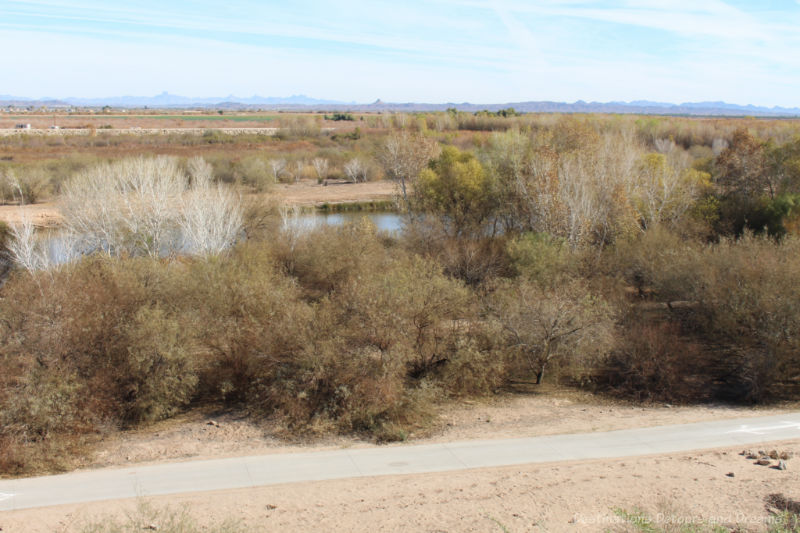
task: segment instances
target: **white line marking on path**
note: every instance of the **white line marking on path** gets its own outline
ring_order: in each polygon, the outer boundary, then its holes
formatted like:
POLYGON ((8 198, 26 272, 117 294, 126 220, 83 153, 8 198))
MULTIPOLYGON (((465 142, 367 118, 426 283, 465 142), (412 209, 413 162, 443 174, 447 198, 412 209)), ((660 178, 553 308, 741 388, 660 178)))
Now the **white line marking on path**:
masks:
POLYGON ((0 501, 3 501, 12 498, 14 495, 15 494, 1 493, 0 494, 0 501))
POLYGON ((771 426, 758 426, 750 427, 747 425, 742 425, 740 429, 728 431, 727 433, 747 433, 761 435, 771 431, 795 428, 800 430, 800 424, 789 422, 783 422, 782 424, 771 426))

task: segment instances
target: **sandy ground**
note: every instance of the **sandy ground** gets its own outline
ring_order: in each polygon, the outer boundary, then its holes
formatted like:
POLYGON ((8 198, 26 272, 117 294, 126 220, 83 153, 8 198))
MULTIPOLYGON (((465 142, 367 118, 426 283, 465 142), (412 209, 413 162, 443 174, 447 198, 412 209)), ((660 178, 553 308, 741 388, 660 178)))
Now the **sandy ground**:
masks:
POLYGON ((7 223, 20 223, 27 217, 35 226, 46 227, 58 225, 62 219, 57 205, 53 202, 42 203, 21 206, 13 205, 0 205, 0 221, 7 223))
POLYGON ((324 203, 360 202, 378 200, 389 200, 393 198, 396 192, 396 184, 389 181, 381 181, 361 183, 343 183, 331 182, 326 186, 318 184, 314 181, 305 180, 295 184, 277 184, 270 194, 275 196, 287 203, 294 205, 318 205, 324 203))
MULTIPOLYGON (((298 183, 288 184, 277 184, 270 193, 264 194, 265 198, 273 198, 282 203, 293 205, 312 206, 327 203, 361 202, 377 200, 391 200, 394 196, 396 187, 393 182, 383 181, 360 183, 331 183, 327 186, 320 185, 315 181, 305 180, 298 183)), ((54 226, 60 224, 61 218, 57 202, 45 202, 36 204, 20 206, 14 205, 0 205, 0 220, 9 223, 19 223, 26 215, 37 226, 54 226)))
MULTIPOLYGON (((765 531, 772 517, 763 501, 768 494, 781 493, 792 499, 800 499, 800 477, 797 473, 798 459, 789 460, 785 471, 757 465, 739 454, 740 449, 729 448, 625 459, 554 463, 429 474, 362 478, 159 497, 145 500, 156 509, 178 511, 184 509, 203 532, 225 520, 234 520, 242 531, 418 531, 422 532, 625 531, 615 510, 643 511, 660 526, 701 521, 742 526, 744 531, 765 531)), ((163 527, 163 518, 144 516, 133 511, 144 499, 61 506, 0 514, 0 527, 4 533, 67 532, 83 530, 88 524, 107 523, 127 515, 141 517, 130 531, 163 527)), ((771 444, 777 450, 800 453, 800 439, 771 444)))
MULTIPOLYGON (((505 531, 602 531, 619 529, 613 509, 642 509, 661 520, 709 520, 746 525, 753 531, 764 531, 769 517, 763 498, 774 492, 800 500, 800 459, 789 459, 786 472, 757 465, 738 454, 741 450, 732 448, 627 459, 571 462, 482 469, 457 472, 341 480, 160 497, 149 500, 157 509, 178 511, 184 508, 204 531, 226 518, 236 520, 244 531, 505 531)), ((581 392, 550 390, 540 395, 503 394, 491 399, 443 406, 436 426, 409 436, 412 443, 532 436, 563 433, 601 431, 739 417, 767 415, 798 408, 797 404, 755 409, 720 406, 680 407, 661 405, 642 407, 602 400, 581 392)), ((195 411, 142 429, 112 435, 100 445, 87 467, 127 466, 165 461, 373 446, 368 442, 350 437, 333 437, 304 444, 287 443, 275 437, 280 428, 270 423, 258 424, 236 412, 195 411)), ((88 524, 130 515, 140 502, 124 500, 1 513, 0 526, 3 532, 79 532, 88 524)), ((800 455, 800 440, 771 444, 769 448, 800 455)))
MULTIPOLYGON (((663 405, 644 407, 601 401, 591 395, 569 391, 551 391, 542 395, 500 395, 490 400, 465 402, 442 406, 437 422, 433 426, 410 433, 408 443, 415 444, 456 441, 510 438, 613 430, 752 416, 767 416, 798 408, 797 404, 780 407, 754 409, 720 406, 669 407, 663 405)), ((198 410, 142 429, 114 434, 105 439, 85 466, 90 468, 147 464, 169 460, 207 459, 211 458, 374 446, 371 442, 354 437, 334 436, 303 443, 288 443, 280 438, 280 426, 269 422, 258 423, 240 413, 203 412, 198 410)))

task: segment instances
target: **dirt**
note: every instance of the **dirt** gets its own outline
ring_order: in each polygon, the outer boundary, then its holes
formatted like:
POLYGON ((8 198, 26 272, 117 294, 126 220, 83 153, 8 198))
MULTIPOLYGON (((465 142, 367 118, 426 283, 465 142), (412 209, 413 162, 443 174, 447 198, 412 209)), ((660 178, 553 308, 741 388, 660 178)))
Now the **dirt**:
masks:
MULTIPOLYGON (((661 405, 642 407, 599 400, 593 396, 579 392, 554 390, 540 395, 502 395, 482 401, 469 401, 440 406, 438 420, 432 427, 419 428, 408 435, 408 442, 415 444, 455 441, 509 438, 602 431, 697 422, 709 420, 778 414, 798 405, 758 409, 723 406, 676 407, 661 405)), ((374 446, 372 442, 354 437, 332 436, 309 442, 288 443, 280 438, 283 429, 275 422, 257 422, 241 413, 197 410, 140 430, 116 433, 104 441, 87 465, 91 468, 151 463, 172 460, 205 459, 224 457, 374 446)))
MULTIPOLYGON (((734 448, 610 460, 581 461, 470 470, 446 473, 363 478, 167 496, 151 499, 156 508, 185 509, 204 528, 228 518, 237 521, 244 531, 569 531, 606 531, 621 527, 616 508, 631 512, 640 509, 662 522, 696 520, 743 525, 754 531, 764 531, 770 518, 763 499, 776 492, 795 499, 800 497, 799 459, 789 459, 786 471, 756 465, 734 448)), ((721 406, 676 407, 662 404, 642 407, 609 401, 575 391, 550 390, 538 395, 505 394, 482 401, 463 402, 442 406, 438 423, 433 428, 409 434, 410 444, 599 431, 775 414, 799 407, 795 404, 756 409, 721 406)), ((108 438, 92 457, 89 467, 127 466, 168 461, 374 446, 369 442, 351 437, 330 437, 307 443, 287 443, 276 437, 281 428, 273 422, 257 423, 240 413, 208 410, 198 410, 139 430, 119 433, 108 438)), ((79 531, 86 525, 129 515, 138 502, 123 500, 10 512, 0 515, 2 532, 79 531)), ((769 448, 800 455, 800 440, 769 444, 769 448)))
POLYGON ((42 227, 48 227, 57 226, 61 221, 61 215, 57 205, 54 201, 42 203, 20 206, 14 205, 0 205, 0 222, 4 222, 10 224, 19 224, 27 217, 35 226, 42 227))
MULTIPOLYGON (((741 531, 765 531, 773 518, 764 502, 773 493, 797 499, 800 494, 800 479, 792 460, 787 471, 758 466, 740 455, 738 447, 703 451, 611 460, 580 461, 471 470, 443 473, 378 477, 291 484, 245 489, 165 496, 147 500, 155 509, 185 510, 203 531, 226 520, 233 520, 241 531, 337 531, 348 532, 419 531, 423 532, 634 531, 623 527, 622 513, 641 513, 660 527, 704 523, 742 526, 741 531)), ((4 533, 69 532, 83 530, 89 524, 101 524, 137 514, 135 509, 142 501, 121 500, 2 513, 0 523, 4 533)), ((772 444, 781 449, 800 451, 800 439, 772 444)), ((160 525, 148 520, 136 524, 132 531, 160 525)))
POLYGON ((386 181, 380 181, 361 183, 329 182, 327 186, 309 180, 304 180, 298 183, 288 184, 277 184, 271 193, 290 205, 319 205, 325 203, 363 202, 378 200, 389 200, 393 198, 397 188, 394 182, 386 181))

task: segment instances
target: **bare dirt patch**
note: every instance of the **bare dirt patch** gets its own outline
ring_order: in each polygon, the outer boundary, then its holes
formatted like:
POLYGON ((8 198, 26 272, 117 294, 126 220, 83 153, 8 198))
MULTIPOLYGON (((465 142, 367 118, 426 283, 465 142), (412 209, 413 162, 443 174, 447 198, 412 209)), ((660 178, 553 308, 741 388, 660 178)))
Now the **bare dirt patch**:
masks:
MULTIPOLYGON (((503 395, 483 401, 460 402, 442 406, 437 423, 432 428, 421 428, 409 434, 409 443, 418 444, 453 441, 529 437, 546 435, 602 431, 697 422, 709 420, 778 414, 796 406, 757 409, 721 406, 668 407, 663 405, 644 407, 601 401, 590 395, 568 391, 552 391, 545 395, 503 395)), ((354 437, 331 436, 308 442, 292 443, 282 439, 283 429, 274 422, 259 422, 235 412, 220 413, 198 410, 142 429, 114 434, 101 443, 86 467, 126 466, 135 463, 150 463, 175 460, 202 459, 236 456, 374 446, 371 442, 354 437)))
POLYGON ((33 204, 20 206, 14 205, 0 205, 0 222, 12 224, 18 224, 22 222, 27 218, 36 226, 43 227, 57 226, 62 220, 60 212, 56 203, 52 202, 44 202, 46 203, 33 204))
POLYGON ((327 186, 308 180, 291 184, 277 184, 270 194, 291 205, 319 205, 325 203, 363 202, 378 200, 388 200, 393 198, 396 192, 396 185, 389 181, 380 181, 361 183, 330 182, 327 186))
MULTIPOLYGON (((613 509, 645 511, 660 527, 704 521, 728 525, 739 524, 743 531, 765 531, 773 517, 768 511, 764 499, 777 492, 796 498, 800 493, 800 478, 793 470, 781 471, 755 465, 738 454, 739 448, 720 449, 623 459, 552 463, 429 474, 394 476, 302 483, 247 489, 155 497, 152 505, 180 509, 183 505, 198 523, 204 526, 230 518, 238 520, 242 531, 422 531, 426 532, 621 531, 620 519, 613 509)), ((0 524, 4 532, 78 532, 84 524, 103 522, 110 516, 122 517, 136 506, 136 501, 123 500, 3 513, 0 524)), ((800 451, 800 439, 771 444, 779 448, 800 451)))

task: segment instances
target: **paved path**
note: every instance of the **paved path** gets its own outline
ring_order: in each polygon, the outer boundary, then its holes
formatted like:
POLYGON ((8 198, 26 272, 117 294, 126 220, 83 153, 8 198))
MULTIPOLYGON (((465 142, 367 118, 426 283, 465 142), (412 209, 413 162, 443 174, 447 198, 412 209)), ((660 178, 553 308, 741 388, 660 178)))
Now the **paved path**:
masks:
POLYGON ((800 412, 774 416, 737 419, 586 434, 574 434, 499 440, 473 441, 420 445, 400 445, 360 449, 254 456, 150 465, 127 468, 85 471, 61 475, 0 481, 0 511, 131 497, 251 487, 294 482, 396 474, 410 474, 559 461, 638 456, 726 446, 746 446, 764 442, 800 438, 800 412))

